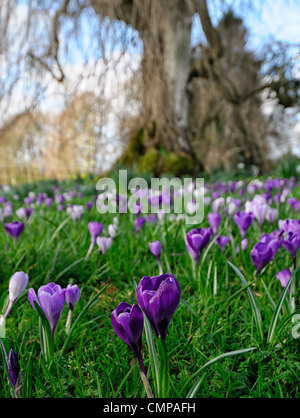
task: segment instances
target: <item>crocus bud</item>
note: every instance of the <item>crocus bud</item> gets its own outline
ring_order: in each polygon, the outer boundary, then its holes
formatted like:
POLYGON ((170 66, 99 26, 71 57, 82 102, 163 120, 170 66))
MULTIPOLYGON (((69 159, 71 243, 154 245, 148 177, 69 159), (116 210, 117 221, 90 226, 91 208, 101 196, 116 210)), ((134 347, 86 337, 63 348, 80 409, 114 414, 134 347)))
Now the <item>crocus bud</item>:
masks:
POLYGON ((79 287, 76 285, 69 284, 66 289, 66 301, 70 310, 73 310, 75 305, 76 305, 80 297, 81 292, 80 291, 79 287))
POLYGON ((197 264, 199 263, 199 259, 202 252, 209 242, 212 234, 212 229, 210 228, 203 229, 197 228, 199 229, 194 229, 188 232, 186 236, 187 240, 187 249, 191 255, 195 260, 197 264))
POLYGON ((9 285, 9 304, 7 309, 4 315, 5 318, 7 318, 13 306, 13 305, 16 301, 22 294, 25 290, 28 284, 29 279, 27 274, 23 272, 18 272, 14 273, 10 280, 9 285))
POLYGON ((89 221, 88 228, 91 235, 92 242, 95 242, 98 236, 100 236, 103 230, 103 226, 102 223, 98 222, 91 221, 90 223, 89 221))
POLYGON ((155 241, 151 243, 149 243, 149 248, 152 253, 157 259, 160 258, 162 248, 161 245, 160 241, 155 241))
POLYGON ((106 254, 107 252, 110 248, 112 244, 112 238, 108 237, 98 237, 96 241, 97 244, 99 248, 102 253, 102 254, 106 254))
POLYGON ((209 213, 207 216, 208 221, 212 230, 214 234, 217 234, 218 229, 221 222, 221 215, 217 212, 213 212, 215 213, 209 213))
POLYGON ((132 306, 127 303, 123 302, 118 305, 118 307, 111 313, 111 320, 113 328, 116 333, 130 348, 138 357, 141 353, 141 340, 143 328, 143 315, 140 308, 136 303, 132 306))
POLYGON ((157 338, 159 337, 165 342, 170 321, 176 310, 180 301, 181 291, 179 283, 173 275, 169 274, 164 274, 159 276, 150 277, 146 276, 141 279, 137 288, 137 299, 141 308, 147 317, 157 338))
POLYGON ((286 269, 276 274, 276 278, 280 281, 282 287, 285 288, 287 285, 291 277, 291 271, 287 267, 286 269))
POLYGON ((117 233, 117 227, 115 225, 111 224, 108 227, 108 232, 110 236, 110 237, 114 239, 116 237, 117 233))
POLYGON ((43 311, 49 323, 51 329, 52 337, 54 337, 54 333, 62 312, 65 301, 65 294, 66 290, 61 288, 60 286, 54 283, 49 283, 49 284, 39 287, 38 296, 32 287, 28 293, 28 298, 31 305, 35 310, 34 301, 38 303, 40 307, 43 311))
POLYGON ((221 251, 222 252, 223 252, 226 245, 230 242, 230 238, 228 237, 223 236, 219 236, 216 241, 216 242, 218 245, 221 251))
POLYGON ((93 203, 89 201, 86 203, 86 207, 89 213, 91 211, 93 204, 93 203))
POLYGON ((13 350, 11 349, 9 354, 8 363, 8 372, 11 383, 13 385, 17 397, 21 397, 22 381, 20 370, 20 368, 17 357, 13 350))
POLYGON ((5 223, 5 229, 7 233, 8 234, 13 238, 16 240, 21 234, 23 232, 24 228, 24 223, 22 222, 15 221, 11 223, 5 223))
POLYGON ((14 303, 22 294, 25 290, 28 284, 29 279, 27 274, 25 274, 25 273, 21 271, 19 272, 14 273, 10 280, 9 285, 9 300, 14 303))

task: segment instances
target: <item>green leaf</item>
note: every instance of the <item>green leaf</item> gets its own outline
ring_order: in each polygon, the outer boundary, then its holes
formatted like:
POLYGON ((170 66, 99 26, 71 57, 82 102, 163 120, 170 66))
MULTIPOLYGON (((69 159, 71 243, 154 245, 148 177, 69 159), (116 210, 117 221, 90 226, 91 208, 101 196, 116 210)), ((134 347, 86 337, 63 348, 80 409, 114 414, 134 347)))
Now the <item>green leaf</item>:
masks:
POLYGON ((47 363, 50 363, 53 357, 54 353, 54 347, 52 335, 49 323, 43 311, 40 307, 38 303, 35 301, 33 301, 36 310, 38 314, 41 321, 44 333, 45 355, 45 359, 47 363))
POLYGON ((74 322, 72 328, 71 328, 69 333, 60 352, 60 356, 63 355, 70 341, 72 335, 77 325, 83 316, 85 312, 92 308, 97 302, 99 298, 99 297, 104 291, 107 288, 108 284, 106 284, 88 303, 83 309, 78 316, 74 322))
MULTIPOLYGON (((247 291, 252 310, 255 321, 261 340, 263 340, 263 334, 262 321, 261 314, 257 300, 251 288, 249 287, 248 286, 247 291)), ((227 262, 233 269, 236 273, 240 279, 243 285, 243 286, 247 286, 248 282, 239 269, 234 265, 231 262, 227 261, 227 262)))
POLYGON ((281 309, 285 299, 288 293, 288 291, 294 279, 299 268, 300 264, 299 263, 292 275, 287 285, 284 289, 280 297, 273 314, 270 325, 269 330, 267 342, 270 344, 272 343, 275 335, 275 332, 281 309))
MULTIPOLYGON (((203 366, 194 374, 192 375, 191 379, 195 377, 200 373, 202 372, 211 365, 216 363, 222 359, 229 357, 233 357, 242 354, 252 351, 256 350, 258 348, 256 347, 250 347, 252 348, 242 349, 225 353, 209 361, 203 366)), ((203 376, 201 376, 200 380, 197 381, 193 386, 189 392, 187 396, 187 398, 192 398, 196 395, 196 391, 200 386, 203 380, 203 376)))

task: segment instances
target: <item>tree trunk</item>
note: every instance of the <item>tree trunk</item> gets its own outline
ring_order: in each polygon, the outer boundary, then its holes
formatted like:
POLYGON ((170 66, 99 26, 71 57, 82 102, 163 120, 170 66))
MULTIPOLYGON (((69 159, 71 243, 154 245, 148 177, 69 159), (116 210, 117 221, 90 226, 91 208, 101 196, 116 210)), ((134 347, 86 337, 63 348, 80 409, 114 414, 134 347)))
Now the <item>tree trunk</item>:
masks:
POLYGON ((142 77, 143 101, 143 123, 148 133, 146 140, 148 146, 163 145, 167 150, 178 152, 189 150, 185 138, 185 133, 187 126, 187 113, 188 109, 187 86, 190 68, 191 50, 191 30, 193 10, 188 6, 188 2, 181 0, 139 0, 111 2, 115 5, 109 12, 108 3, 102 0, 93 0, 92 4, 97 13, 107 15, 113 18, 122 20, 134 27, 138 31, 143 44, 142 77))

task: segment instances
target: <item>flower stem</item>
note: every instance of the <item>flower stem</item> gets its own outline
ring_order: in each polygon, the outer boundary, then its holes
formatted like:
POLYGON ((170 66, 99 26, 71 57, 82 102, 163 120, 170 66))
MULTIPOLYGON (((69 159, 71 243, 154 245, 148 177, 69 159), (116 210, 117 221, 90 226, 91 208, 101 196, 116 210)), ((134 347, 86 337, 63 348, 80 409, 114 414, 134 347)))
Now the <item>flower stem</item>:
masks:
POLYGON ((169 365, 168 354, 166 344, 160 337, 158 341, 160 357, 159 386, 159 398, 166 398, 169 388, 169 365))
POLYGON ((5 313, 3 314, 5 315, 3 315, 5 319, 6 319, 11 311, 13 306, 13 302, 11 301, 10 301, 5 313))
POLYGON ((70 308, 68 315, 65 330, 66 328, 66 333, 69 334, 70 332, 71 325, 72 319, 72 314, 73 312, 70 308))

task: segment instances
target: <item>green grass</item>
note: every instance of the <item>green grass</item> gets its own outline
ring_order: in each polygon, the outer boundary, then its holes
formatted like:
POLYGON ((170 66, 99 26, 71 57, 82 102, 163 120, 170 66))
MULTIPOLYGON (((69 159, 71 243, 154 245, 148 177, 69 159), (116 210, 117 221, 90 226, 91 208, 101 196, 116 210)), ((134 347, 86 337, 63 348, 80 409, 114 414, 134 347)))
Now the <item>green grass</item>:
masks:
MULTIPOLYGON (((5 345, 7 352, 12 347, 18 356, 24 381, 23 396, 36 398, 55 397, 71 398, 75 397, 132 398, 146 396, 133 355, 112 329, 110 315, 120 302, 136 303, 135 286, 144 275, 158 275, 157 262, 149 250, 148 243, 157 239, 166 242, 162 259, 164 271, 172 273, 179 281, 182 291, 182 300, 170 324, 167 338, 171 379, 169 397, 183 398, 188 396, 222 398, 253 397, 267 398, 284 397, 299 397, 300 353, 300 340, 293 339, 291 332, 292 323, 285 303, 280 310, 275 332, 276 340, 273 345, 268 342, 269 329, 282 289, 274 274, 292 264, 289 254, 282 248, 274 260, 265 270, 261 278, 255 278, 249 252, 260 236, 258 225, 253 224, 247 236, 253 240, 247 251, 236 255, 234 249, 240 242, 240 235, 235 225, 222 220, 220 235, 232 235, 232 245, 228 245, 222 255, 217 245, 212 245, 202 258, 200 271, 194 274, 183 236, 186 227, 184 223, 145 224, 138 235, 133 232, 133 215, 119 215, 119 233, 108 253, 102 256, 96 247, 87 261, 85 257, 90 241, 87 225, 90 220, 101 221, 105 226, 103 234, 107 236, 107 228, 114 215, 100 215, 94 207, 91 213, 85 212, 81 222, 74 222, 64 213, 57 213, 55 206, 51 208, 36 208, 14 250, 11 238, 6 235, 4 227, 0 225, 0 296, 7 292, 10 276, 21 269, 29 275, 29 287, 36 288, 52 280, 63 286, 73 282, 80 286, 82 296, 74 310, 73 323, 80 317, 68 342, 64 328, 68 313, 66 305, 55 334, 54 359, 49 367, 41 356, 38 315, 29 304, 26 292, 16 303, 7 321, 5 345), (257 319, 249 295, 254 295, 261 316, 261 332, 257 324, 257 319), (231 357, 224 354, 248 348, 256 349, 231 357), (235 270, 228 264, 227 259, 239 269, 244 278, 244 283, 235 270), (93 296, 96 302, 83 311, 93 296), (219 355, 219 361, 204 366, 219 355), (94 295, 104 290, 98 298, 94 295)), ((0 398, 12 397, 12 392, 0 349, 0 398)), ((153 386, 145 334, 143 334, 144 359, 150 382, 153 386)), ((280 219, 295 216, 286 205, 280 207, 280 219)), ((296 309, 299 304, 299 273, 295 277, 297 290, 296 309)), ((265 225, 264 233, 273 230, 265 225)), ((85 202, 91 197, 86 195, 81 202, 85 202)), ((200 227, 209 226, 205 221, 200 227)))

